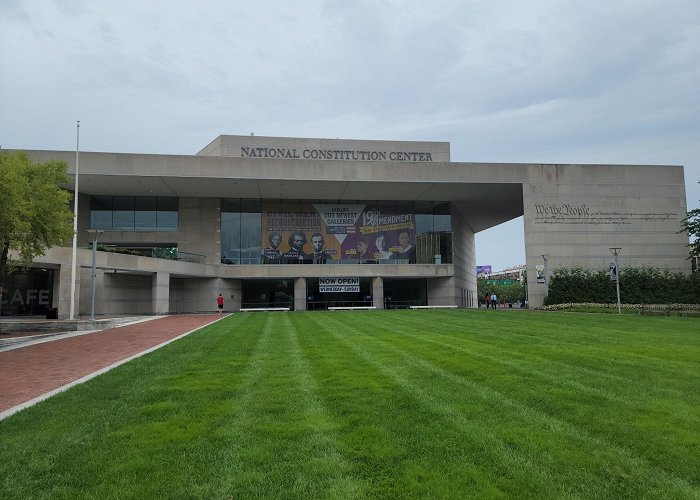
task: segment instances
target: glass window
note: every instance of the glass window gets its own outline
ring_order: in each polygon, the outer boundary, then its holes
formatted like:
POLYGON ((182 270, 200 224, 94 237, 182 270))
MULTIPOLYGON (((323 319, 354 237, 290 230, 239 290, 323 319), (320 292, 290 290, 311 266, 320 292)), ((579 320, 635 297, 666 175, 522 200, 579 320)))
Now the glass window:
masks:
POLYGON ((91 206, 90 227, 96 229, 111 230, 113 226, 112 219, 112 196, 91 196, 91 206))
POLYGON ((261 262, 261 210, 262 202, 258 199, 221 199, 221 262, 227 264, 257 264, 261 262))
POLYGON ((450 204, 446 202, 444 203, 438 203, 434 205, 433 212, 434 216, 433 223, 433 231, 452 231, 451 224, 450 204))
POLYGON ((95 229, 110 230, 113 228, 112 214, 112 210, 106 211, 100 211, 92 210, 90 218, 90 227, 95 229))
POLYGON ((451 215, 435 215, 433 221, 434 230, 441 232, 447 232, 451 231, 451 215))
POLYGON ((246 264, 258 264, 261 260, 261 218, 262 202, 258 199, 243 199, 241 202, 241 243, 240 249, 241 255, 241 263, 246 264))
POLYGON ((433 202, 416 201, 415 205, 416 223, 416 234, 419 235, 432 231, 433 227, 433 202))
POLYGON ((143 197, 139 196, 134 198, 134 209, 137 211, 156 211, 157 205, 157 197, 143 197))
POLYGON ((179 199, 175 197, 144 197, 122 196, 92 196, 91 201, 91 212, 90 219, 92 228, 111 230, 128 230, 147 231, 178 230, 178 209, 179 199))
POLYGON ((241 213, 241 235, 240 239, 241 243, 241 262, 245 264, 256 264, 260 263, 262 250, 261 245, 261 214, 259 213, 241 213))
POLYGON ((220 199, 221 215, 221 262, 225 264, 241 264, 241 257, 240 253, 241 243, 240 237, 241 225, 241 212, 240 200, 236 199, 220 199))
POLYGON ((157 230, 156 205, 156 197, 135 197, 134 226, 136 230, 157 230))
POLYGON ((149 230, 153 231, 157 229, 157 221, 156 212, 144 211, 135 211, 134 216, 134 226, 135 230, 149 230))
POLYGON ((157 222, 156 220, 157 229, 161 231, 174 231, 178 230, 178 211, 157 211, 156 216, 157 222))
POLYGON ((156 202, 156 225, 158 230, 165 231, 174 231, 178 230, 179 199, 176 197, 157 197, 156 202))
POLYGON ((157 197, 157 211, 172 211, 177 212, 179 208, 179 199, 176 197, 157 197))
POLYGON ((134 197, 130 196, 115 196, 113 199, 113 228, 117 230, 134 230, 134 197))
POLYGON ((91 196, 91 210, 110 211, 113 209, 112 202, 112 196, 91 196))

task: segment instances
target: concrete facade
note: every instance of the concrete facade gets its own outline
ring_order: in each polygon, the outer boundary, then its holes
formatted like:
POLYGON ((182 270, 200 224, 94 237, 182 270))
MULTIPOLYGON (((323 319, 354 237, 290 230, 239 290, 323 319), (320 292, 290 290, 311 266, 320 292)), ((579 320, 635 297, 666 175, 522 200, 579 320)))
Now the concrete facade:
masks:
POLYGON ((525 238, 530 302, 539 305, 546 294, 546 284, 537 284, 535 274, 536 265, 546 265, 546 280, 556 267, 579 267, 587 269, 606 269, 613 257, 609 249, 613 247, 621 248, 618 260, 620 268, 649 266, 684 272, 690 272, 686 234, 679 234, 680 222, 687 210, 686 205, 683 170, 679 167, 631 166, 616 165, 542 165, 531 169, 530 177, 541 181, 523 183, 525 238))
MULTIPOLYGON (((220 136, 194 156, 82 152, 80 157, 79 242, 77 298, 80 314, 89 314, 92 282, 88 230, 91 195, 177 197, 180 205, 177 231, 109 231, 100 236, 101 245, 171 244, 191 257, 185 262, 97 251, 96 314, 155 314, 216 311, 215 297, 221 292, 225 298, 225 311, 240 310, 244 280, 294 279, 294 309, 306 309, 306 280, 322 277, 370 278, 374 307, 383 308, 383 280, 389 278, 426 279, 429 305, 477 307, 475 234, 524 214, 526 264, 530 306, 540 305, 548 284, 537 283, 535 269, 547 262, 546 274, 558 267, 607 268, 611 257, 608 247, 621 247, 620 267, 646 265, 689 273, 686 236, 677 232, 687 209, 682 166, 499 164, 450 162, 449 142, 354 141, 335 139, 303 139, 245 136, 220 136), (350 265, 221 265, 221 198, 293 200, 449 202, 452 228, 452 263, 350 265)), ((71 249, 53 248, 34 265, 58 269, 53 303, 62 318, 68 315, 71 249)), ((65 160, 73 175, 75 152, 27 151, 34 161, 65 160)))

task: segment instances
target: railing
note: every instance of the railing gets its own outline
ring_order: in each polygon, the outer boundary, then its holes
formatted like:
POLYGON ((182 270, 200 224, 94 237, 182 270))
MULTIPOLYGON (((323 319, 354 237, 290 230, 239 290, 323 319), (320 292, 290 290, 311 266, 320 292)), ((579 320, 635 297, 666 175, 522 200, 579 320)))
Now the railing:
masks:
POLYGON ((413 306, 423 306, 427 305, 427 302, 418 299, 414 300, 394 300, 385 298, 385 309, 407 309, 413 306))
MULTIPOLYGON (((150 247, 124 247, 113 244, 97 244, 97 251, 116 253, 120 254, 136 256, 143 256, 167 260, 174 260, 193 263, 206 264, 206 257, 205 255, 179 251, 176 247, 160 247, 156 246, 150 247)), ((88 248, 92 248, 91 244, 88 248)))
POLYGON ((185 252, 177 251, 176 254, 175 260, 186 262, 202 264, 206 264, 206 256, 204 255, 185 252))
POLYGON ((241 310, 253 311, 254 310, 293 310, 294 306, 293 301, 279 301, 277 302, 243 302, 241 305, 241 310))

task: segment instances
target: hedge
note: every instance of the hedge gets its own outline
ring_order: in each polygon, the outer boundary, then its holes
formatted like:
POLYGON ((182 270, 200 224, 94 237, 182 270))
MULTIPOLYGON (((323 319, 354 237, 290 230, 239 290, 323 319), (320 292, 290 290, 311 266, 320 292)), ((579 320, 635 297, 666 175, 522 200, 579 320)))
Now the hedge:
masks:
MULTIPOLYGON (((621 303, 634 304, 700 304, 700 273, 687 274, 648 267, 622 269, 620 276, 620 287, 621 303)), ((558 268, 551 274, 548 292, 542 305, 569 303, 593 303, 604 304, 617 302, 615 283, 611 281, 607 270, 592 271, 580 268, 558 268)))

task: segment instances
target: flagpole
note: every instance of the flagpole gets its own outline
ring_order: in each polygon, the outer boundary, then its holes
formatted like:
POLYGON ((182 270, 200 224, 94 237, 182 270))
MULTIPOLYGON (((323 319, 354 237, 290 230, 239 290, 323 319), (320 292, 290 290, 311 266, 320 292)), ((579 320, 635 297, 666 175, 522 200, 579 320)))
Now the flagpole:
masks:
POLYGON ((80 121, 77 121, 76 131, 76 152, 74 194, 74 211, 73 232, 72 255, 71 280, 70 305, 70 312, 69 319, 71 320, 75 319, 75 297, 77 266, 77 251, 78 217, 78 192, 79 170, 79 133, 80 121))

